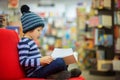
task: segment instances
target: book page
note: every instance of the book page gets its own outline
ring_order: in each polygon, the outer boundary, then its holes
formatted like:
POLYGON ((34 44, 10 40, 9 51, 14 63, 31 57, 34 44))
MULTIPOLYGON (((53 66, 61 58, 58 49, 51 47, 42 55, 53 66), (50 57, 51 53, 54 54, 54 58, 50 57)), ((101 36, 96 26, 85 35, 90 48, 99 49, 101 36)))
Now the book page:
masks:
POLYGON ((53 58, 53 59, 66 57, 67 56, 73 55, 73 51, 72 48, 62 49, 64 48, 55 48, 52 53, 51 55, 53 58))

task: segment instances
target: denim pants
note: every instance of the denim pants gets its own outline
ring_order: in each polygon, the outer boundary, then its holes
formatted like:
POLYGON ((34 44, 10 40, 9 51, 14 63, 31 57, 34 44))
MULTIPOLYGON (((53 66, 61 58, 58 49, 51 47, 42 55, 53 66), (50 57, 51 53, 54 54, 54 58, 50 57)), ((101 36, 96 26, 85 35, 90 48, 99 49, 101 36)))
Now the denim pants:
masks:
POLYGON ((36 78, 46 78, 46 77, 51 75, 62 71, 67 70, 67 66, 62 58, 58 58, 54 60, 48 65, 39 69, 33 73, 34 74, 29 77, 36 78))

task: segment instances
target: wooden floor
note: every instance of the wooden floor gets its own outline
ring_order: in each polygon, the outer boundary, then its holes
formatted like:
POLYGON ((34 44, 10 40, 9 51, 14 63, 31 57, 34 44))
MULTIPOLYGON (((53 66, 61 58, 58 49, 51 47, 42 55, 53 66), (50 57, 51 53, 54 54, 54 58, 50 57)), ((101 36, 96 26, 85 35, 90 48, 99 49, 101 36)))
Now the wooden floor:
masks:
POLYGON ((89 71, 85 70, 87 71, 83 70, 85 71, 82 71, 82 76, 84 76, 86 80, 115 80, 115 77, 113 76, 98 76, 89 74, 89 71))

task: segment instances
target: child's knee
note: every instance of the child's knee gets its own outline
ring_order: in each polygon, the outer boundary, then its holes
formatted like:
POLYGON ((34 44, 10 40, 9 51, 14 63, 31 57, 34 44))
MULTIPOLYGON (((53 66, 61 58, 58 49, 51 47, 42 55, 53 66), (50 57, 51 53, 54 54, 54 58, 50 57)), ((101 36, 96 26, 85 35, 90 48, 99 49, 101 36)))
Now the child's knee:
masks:
POLYGON ((56 64, 61 65, 65 65, 65 63, 63 59, 62 58, 58 58, 54 61, 56 61, 56 64))
POLYGON ((67 67, 63 59, 61 58, 57 58, 55 61, 56 65, 63 67, 67 68, 65 67, 67 67))

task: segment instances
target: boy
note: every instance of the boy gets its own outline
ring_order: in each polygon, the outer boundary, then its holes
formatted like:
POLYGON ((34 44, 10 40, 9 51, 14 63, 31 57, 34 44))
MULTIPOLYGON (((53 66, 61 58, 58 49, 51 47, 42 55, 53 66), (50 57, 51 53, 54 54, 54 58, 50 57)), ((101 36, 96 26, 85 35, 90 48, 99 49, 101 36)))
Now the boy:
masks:
POLYGON ((23 36, 18 44, 19 56, 20 63, 24 70, 27 77, 40 78, 45 78, 53 74, 55 74, 62 71, 67 71, 67 67, 63 59, 61 58, 59 58, 55 60, 53 60, 51 56, 44 56, 43 58, 39 50, 39 49, 34 40, 38 39, 40 35, 40 33, 42 30, 44 26, 44 20, 34 13, 30 11, 28 6, 27 5, 23 5, 21 8, 21 14, 22 12, 21 21, 23 29, 24 36, 23 36))

